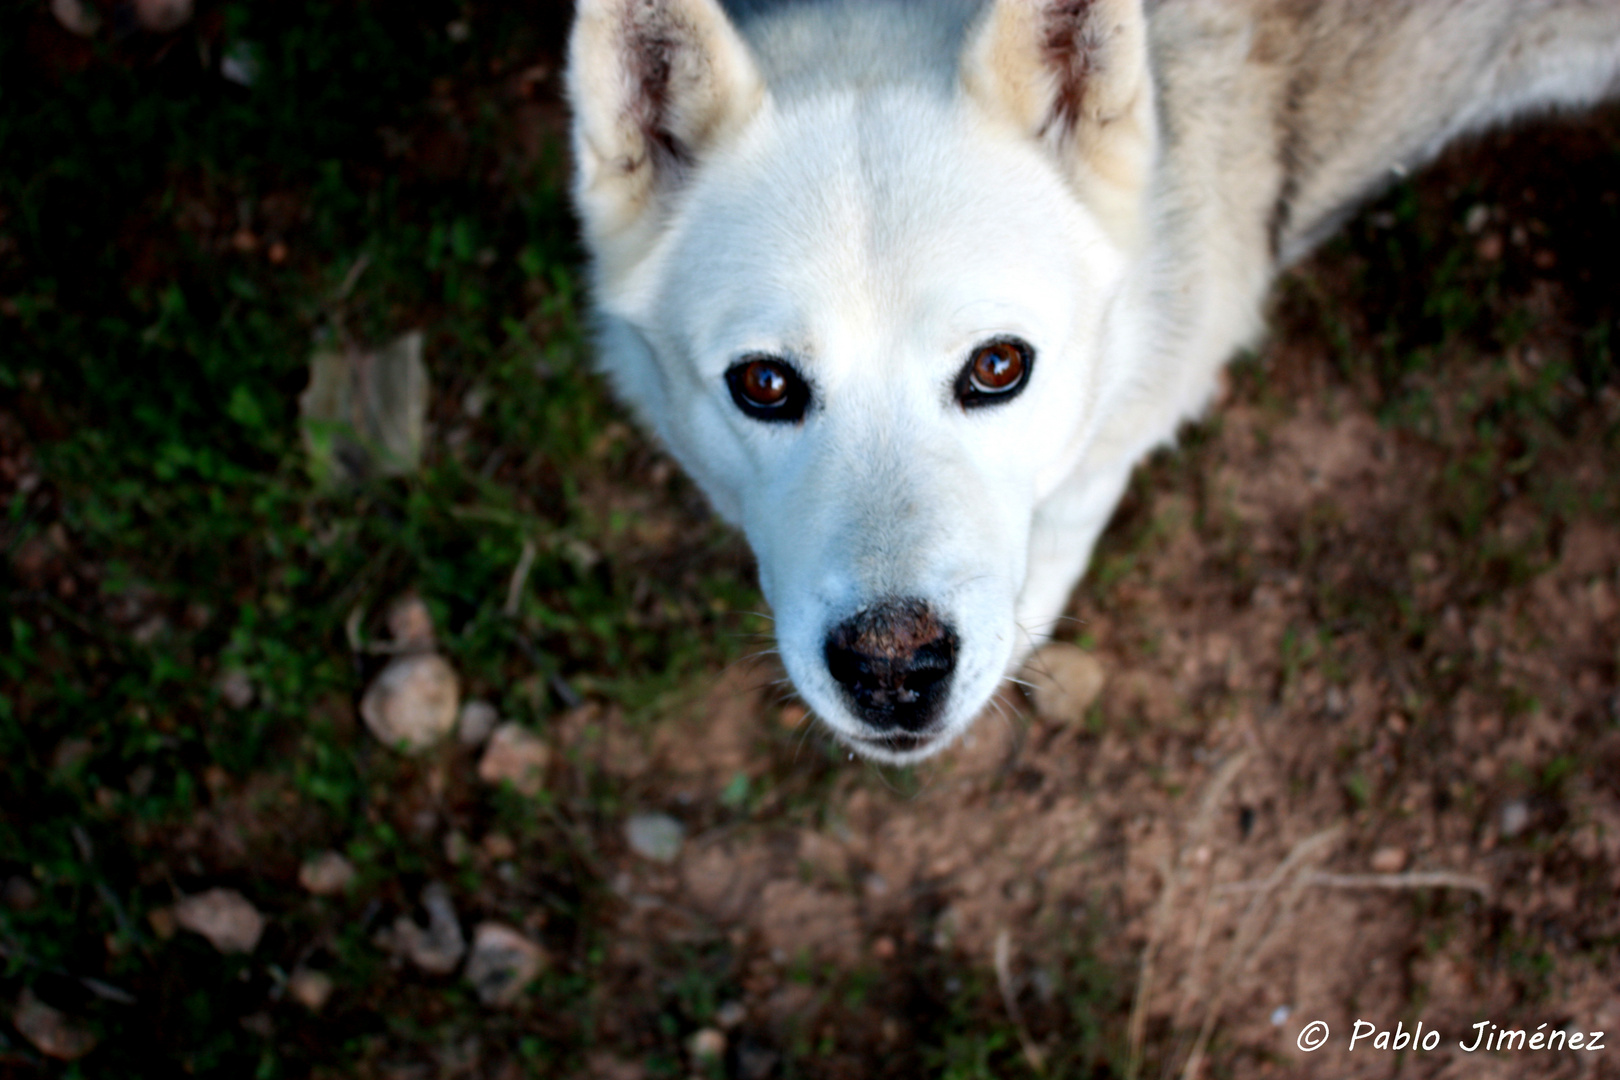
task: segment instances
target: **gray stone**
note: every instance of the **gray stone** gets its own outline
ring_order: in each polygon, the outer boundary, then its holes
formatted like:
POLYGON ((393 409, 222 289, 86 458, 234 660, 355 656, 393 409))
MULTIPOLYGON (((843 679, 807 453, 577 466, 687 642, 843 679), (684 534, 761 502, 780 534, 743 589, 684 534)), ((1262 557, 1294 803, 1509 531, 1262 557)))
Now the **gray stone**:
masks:
POLYGON ((395 948, 419 968, 432 974, 448 974, 455 970, 466 952, 466 944, 447 887, 435 881, 424 888, 420 900, 430 919, 426 930, 408 916, 399 916, 393 927, 393 943, 395 948))
POLYGON ((425 653, 394 657, 367 689, 360 706, 361 715, 369 730, 384 744, 409 754, 420 753, 444 738, 455 728, 459 710, 459 679, 450 664, 437 654, 425 653))
POLYGON ((543 971, 548 959, 544 949, 514 928, 497 922, 485 921, 475 928, 473 944, 464 975, 485 1005, 506 1006, 516 1002, 524 989, 543 971))
POLYGON ((489 740, 478 766, 478 777, 485 782, 494 785, 508 782, 520 793, 531 796, 538 794, 543 788, 551 755, 550 747, 537 736, 517 723, 506 723, 497 728, 489 740))
POLYGON ((95 1047, 96 1039, 93 1033, 66 1014, 40 1001, 31 990, 25 987, 12 1014, 12 1022, 18 1032, 41 1053, 56 1060, 71 1061, 82 1057, 95 1047))
POLYGON ((1500 836, 1504 839, 1512 839, 1523 833, 1531 823, 1531 811, 1528 802, 1522 799, 1514 799, 1503 805, 1499 817, 1500 836))
POLYGON ((174 917, 179 927, 201 935, 222 953, 250 953, 256 948, 267 921, 248 900, 235 890, 216 888, 182 898, 173 908, 174 917))
POLYGON ((298 878, 300 885, 310 893, 321 896, 332 896, 347 891, 358 875, 353 864, 339 852, 329 850, 305 861, 300 868, 298 878))
POLYGON ((307 968, 299 968, 292 973, 287 982, 287 995, 313 1013, 318 1013, 325 1007, 335 988, 332 978, 324 972, 307 968))
POLYGON ((681 823, 668 815, 659 813, 633 815, 625 824, 625 835, 632 850, 644 858, 664 863, 673 862, 679 855, 684 842, 685 829, 681 823))
POLYGON ((1021 677, 1029 684, 1034 707, 1039 717, 1056 723, 1073 724, 1083 721, 1087 711, 1099 696, 1106 681, 1106 673, 1100 660, 1071 643, 1051 643, 1039 650, 1024 666, 1021 677))
POLYGON ((461 706, 457 723, 457 739, 463 746, 479 746, 488 738, 499 722, 499 713, 492 704, 484 700, 474 699, 466 702, 461 706))

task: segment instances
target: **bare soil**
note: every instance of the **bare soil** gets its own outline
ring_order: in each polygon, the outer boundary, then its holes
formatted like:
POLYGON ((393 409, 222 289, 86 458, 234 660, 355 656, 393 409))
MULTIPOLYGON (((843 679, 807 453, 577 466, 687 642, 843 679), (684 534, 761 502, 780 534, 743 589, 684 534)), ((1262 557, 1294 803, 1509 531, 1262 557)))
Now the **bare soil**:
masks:
MULTIPOLYGON (((603 714, 575 725, 574 758, 623 784, 628 800, 672 811, 694 827, 678 863, 662 868, 625 854, 616 875, 615 983, 650 986, 670 970, 672 948, 719 946, 747 1010, 744 1045, 821 1047, 815 1075, 883 1076, 943 1062, 915 1039, 964 993, 1020 1030, 1023 1052, 1117 1076, 1140 1054, 1142 1075, 1505 1077, 1620 1076, 1620 1051, 1467 1051, 1478 1023, 1546 1032, 1620 1030, 1620 518, 1616 514, 1620 394, 1593 335, 1613 322, 1617 124, 1502 135, 1452 154, 1418 184, 1382 202, 1279 289, 1276 334, 1259 357, 1241 363, 1213 417, 1144 469, 1073 604, 1067 632, 1106 663, 1109 683, 1085 725, 1051 725, 1009 690, 964 745, 911 775, 889 775, 822 748, 764 660, 725 671, 695 705, 642 734, 603 714), (1441 1033, 1434 1049, 1347 1048, 1356 1022, 1441 1033), (766 794, 744 821, 707 822, 738 774, 766 794), (1434 314, 1450 301, 1478 306, 1462 326, 1434 314), (1313 1054, 1296 1041, 1317 1020, 1332 1034, 1313 1054), (854 979, 868 989, 855 1007, 830 990, 854 979)), ((594 1075, 634 1077, 639 1017, 630 1008, 594 1075)))

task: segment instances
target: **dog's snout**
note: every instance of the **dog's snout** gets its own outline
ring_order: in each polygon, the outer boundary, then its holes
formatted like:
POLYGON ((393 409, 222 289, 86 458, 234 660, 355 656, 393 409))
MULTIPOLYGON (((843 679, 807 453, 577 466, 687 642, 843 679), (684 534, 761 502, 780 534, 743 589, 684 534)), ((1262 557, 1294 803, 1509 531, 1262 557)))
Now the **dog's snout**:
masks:
POLYGON ((918 733, 931 724, 945 698, 959 643, 956 633, 939 618, 925 601, 899 598, 869 607, 834 628, 827 638, 824 655, 830 674, 842 685, 856 714, 879 732, 918 733))

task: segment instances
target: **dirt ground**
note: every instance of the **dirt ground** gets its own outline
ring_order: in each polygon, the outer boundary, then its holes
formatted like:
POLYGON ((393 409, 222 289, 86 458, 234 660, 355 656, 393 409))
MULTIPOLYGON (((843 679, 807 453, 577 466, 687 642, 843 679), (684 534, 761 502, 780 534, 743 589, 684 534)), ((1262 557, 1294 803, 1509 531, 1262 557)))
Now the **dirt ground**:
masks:
MULTIPOLYGON (((1008 691, 963 745, 902 781, 823 750, 762 660, 720 674, 702 702, 641 739, 607 715, 576 718, 574 751, 642 800, 698 824, 678 861, 665 869, 627 855, 612 885, 621 900, 611 964, 632 985, 670 943, 724 939, 738 954, 749 1027, 777 1046, 809 1032, 850 1055, 831 1075, 878 1075, 875 1061, 909 1043, 908 1010, 968 969, 981 973, 980 994, 1019 1028, 1022 1053, 1041 1060, 1075 1053, 1076 1017, 1088 1013, 1113 1074, 1168 1075, 1315 1077, 1620 1077, 1620 1053, 1608 1048, 1620 1025, 1620 712, 1620 529, 1614 512, 1620 394, 1611 378, 1591 384, 1567 373, 1613 280, 1612 255, 1561 229, 1584 213, 1614 225, 1612 127, 1540 130, 1455 153, 1411 195, 1381 204, 1345 240, 1283 283, 1274 341, 1238 370, 1214 418, 1144 470, 1073 605, 1068 631, 1105 664, 1107 688, 1082 725, 1036 720, 1022 694, 1008 691), (1412 290, 1493 287, 1487 320, 1527 304, 1531 321, 1517 342, 1442 339, 1398 379, 1354 358, 1378 353, 1379 292, 1366 281, 1400 272, 1412 290), (830 761, 818 813, 704 829, 702 816, 739 772, 756 781, 803 767, 806 759, 830 761), (1466 266, 1457 281, 1380 263, 1378 236, 1399 215, 1460 247, 1466 266), (1605 1032, 1601 1050, 1486 1050, 1477 1039, 1497 1030, 1605 1032), (787 974, 797 959, 873 980, 870 1007, 853 1009, 787 974), (1113 972, 1111 988, 1073 1002, 1077 955, 1113 972), (1574 153, 1587 170, 1576 185, 1534 162, 1549 145, 1574 153), (1531 407, 1515 398, 1562 361, 1567 374, 1531 407), (1371 295, 1336 334, 1320 313, 1371 295), (1302 1032, 1320 1022, 1332 1033, 1314 1053, 1300 1049, 1302 1032), (1439 1042, 1388 1048, 1419 1024, 1439 1042), (1387 1034, 1349 1041, 1362 1021, 1387 1034)), ((626 1015, 621 1054, 596 1059, 596 1076, 633 1077, 634 1015, 626 1015)))
MULTIPOLYGON (((104 802, 106 838, 145 913, 181 891, 240 886, 271 918, 266 944, 231 968, 185 934, 138 931, 151 967, 134 982, 176 1046, 192 1022, 179 994, 226 984, 216 1025, 301 1051, 279 1075, 657 1080, 662 1077, 937 1077, 1620 1078, 1620 836, 1620 295, 1620 111, 1593 120, 1537 126, 1463 147, 1371 207, 1276 288, 1270 341, 1237 364, 1211 417, 1141 469, 1057 635, 1101 661, 1104 691, 1080 720, 1040 719, 1022 690, 1009 686, 962 744, 923 767, 895 772, 850 759, 813 726, 767 651, 707 675, 658 710, 619 705, 600 661, 541 670, 505 638, 486 664, 458 655, 469 692, 498 701, 549 749, 543 799, 479 784, 477 749, 449 743, 423 758, 394 758, 358 724, 354 706, 369 675, 336 624, 296 643, 354 668, 280 733, 297 768, 314 731, 323 754, 356 762, 331 810, 284 761, 188 771, 199 809, 179 825, 125 813, 112 781, 84 784, 79 816, 104 802), (550 966, 516 1005, 484 1008, 450 974, 423 974, 378 943, 429 880, 449 886, 462 922, 501 918, 545 945, 550 966), (359 886, 339 898, 310 896, 299 863, 315 851, 371 847, 359 886), (668 862, 635 853, 625 823, 638 812, 674 817, 685 840, 668 862), (334 973, 339 989, 323 1012, 286 1001, 287 974, 307 964, 334 973), (1561 1049, 1494 1049, 1498 1031, 1517 1030, 1561 1049)), ((621 473, 597 491, 605 465, 579 470, 582 501, 625 524, 577 559, 602 578, 664 581, 677 596, 638 586, 622 620, 696 625, 713 606, 698 577, 748 574, 740 540, 716 540, 699 500, 655 449, 618 422, 594 440, 621 473)), ((513 66, 500 138, 534 143, 491 160, 535 156, 561 123, 553 76, 513 66)), ((59 525, 17 558, 18 580, 74 600, 70 539, 59 525)), ((565 485, 503 444, 484 474, 529 494, 565 485)), ((449 456, 470 425, 460 385, 436 406, 449 456)), ((472 170, 439 139, 422 137, 413 169, 472 170)), ((53 735, 40 754, 68 778, 89 743, 53 735)), ((138 606, 105 616, 125 638, 167 632, 138 606)), ((70 1075, 77 1066, 0 1056, 0 1075, 70 1075)), ((0 412, 0 462, 29 458, 21 426, 0 412)), ((464 128, 446 82, 424 131, 464 128)), ((141 1031, 112 1046, 141 1072, 141 1031)), ((87 992, 38 980, 66 1009, 87 992)), ((233 716, 211 699, 201 714, 223 731, 233 716)), ((2 852, 19 882, 36 860, 2 852)), ((482 535, 471 517, 453 522, 458 540, 482 535)))

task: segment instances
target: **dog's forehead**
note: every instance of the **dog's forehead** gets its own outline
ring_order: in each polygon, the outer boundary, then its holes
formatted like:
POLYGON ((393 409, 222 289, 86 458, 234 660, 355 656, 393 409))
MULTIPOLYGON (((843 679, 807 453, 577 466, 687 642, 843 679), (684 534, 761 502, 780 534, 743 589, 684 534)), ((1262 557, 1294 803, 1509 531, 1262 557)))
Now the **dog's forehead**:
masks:
POLYGON ((772 111, 718 162, 700 169, 680 221, 662 291, 665 318, 682 322, 687 340, 700 354, 772 347, 774 339, 923 335, 945 340, 1018 319, 1067 311, 1086 252, 1096 249, 1101 234, 1064 190, 1056 173, 1034 149, 1013 139, 988 137, 954 102, 899 89, 875 94, 829 95, 772 111))

